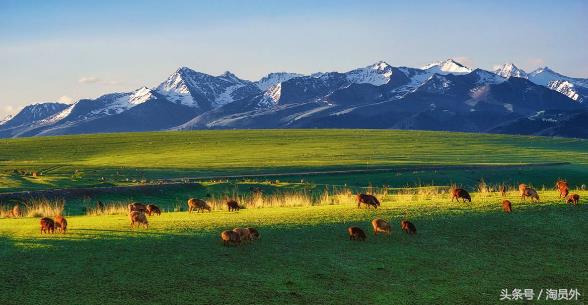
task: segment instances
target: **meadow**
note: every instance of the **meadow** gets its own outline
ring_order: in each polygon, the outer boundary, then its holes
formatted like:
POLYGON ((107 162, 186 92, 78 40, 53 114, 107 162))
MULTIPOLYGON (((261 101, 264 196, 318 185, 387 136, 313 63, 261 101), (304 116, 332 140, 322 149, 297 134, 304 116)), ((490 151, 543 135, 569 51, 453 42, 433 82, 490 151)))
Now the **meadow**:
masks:
MULTIPOLYGON (((586 240, 588 210, 584 204, 578 206, 564 205, 553 190, 542 192, 542 203, 531 203, 513 199, 514 210, 511 215, 501 212, 499 195, 492 193, 473 193, 473 204, 451 202, 445 194, 427 196, 419 193, 394 193, 384 198, 381 209, 359 209, 351 202, 300 207, 250 208, 236 212, 217 210, 207 213, 168 212, 150 218, 150 229, 130 229, 126 215, 69 216, 70 230, 67 234, 39 235, 38 218, 0 219, 0 255, 3 265, 0 281, 2 304, 38 304, 42 299, 55 303, 88 304, 424 304, 498 304, 501 289, 530 288, 537 292, 541 289, 578 288, 582 294, 587 286, 588 244, 586 240), (261 240, 235 247, 223 247, 219 238, 219 231, 239 226, 253 226, 261 231, 261 240), (376 216, 390 221, 394 227, 391 236, 372 237, 369 221, 376 216), (366 242, 349 241, 345 229, 353 224, 369 232, 366 242), (400 230, 399 221, 408 217, 417 227, 417 235, 409 236, 400 230)), ((508 198, 517 198, 517 192, 511 192, 508 198)), ((588 192, 580 191, 582 197, 588 196, 588 192)))
MULTIPOLYGON (((158 180, 191 178, 197 181, 219 176, 259 175, 263 178, 276 174, 305 172, 309 171, 390 169, 394 173, 355 173, 347 175, 312 175, 311 182, 333 184, 382 185, 391 181, 398 185, 447 184, 453 181, 476 184, 486 170, 494 177, 509 181, 534 179, 536 184, 553 184, 554 175, 567 177, 572 181, 588 174, 588 141, 576 139, 418 131, 367 130, 226 130, 214 131, 132 133, 9 139, 0 139, 0 192, 23 191, 64 187, 88 187, 153 183, 158 180), (527 164, 542 164, 568 161, 571 165, 552 166, 548 176, 541 174, 545 169, 532 167, 527 164), (486 166, 481 170, 466 170, 450 171, 452 166, 486 166), (520 165, 520 168, 496 169, 498 165, 520 165), (428 167, 442 167, 436 171, 427 171, 428 167)), ((279 176, 280 181, 300 181, 300 175, 279 176)))
POLYGON ((501 289, 545 289, 576 288, 584 295, 588 286, 588 232, 586 200, 588 192, 580 186, 588 183, 588 141, 576 139, 413 131, 355 130, 231 130, 223 131, 163 132, 47 137, 0 140, 0 304, 287 304, 498 304, 501 289), (134 201, 157 203, 165 212, 149 218, 149 229, 130 229, 125 206, 134 201), (261 240, 235 247, 223 247, 219 237, 220 231, 248 225, 260 230, 261 240), (68 234, 40 235, 39 218, 60 211, 69 218, 68 234), (79 194, 53 198, 1 199, 12 192, 77 188, 88 188, 79 194), (552 186, 558 177, 568 179, 572 191, 581 195, 580 205, 566 205, 552 186), (373 193, 383 202, 380 209, 358 209, 352 195, 359 192, 373 193), (211 213, 187 213, 186 200, 191 197, 204 198, 214 206, 211 213), (524 181, 539 190, 540 204, 520 200, 516 186, 524 181), (392 236, 372 236, 370 222, 376 216, 392 222, 392 236), (448 192, 451 185, 463 186, 472 192, 473 203, 451 202, 448 192), (503 198, 495 191, 501 183, 511 188, 506 197, 513 202, 513 214, 503 214, 500 204, 503 198), (366 242, 349 241, 345 228, 359 225, 369 234, 366 242), (399 222, 407 217, 417 226, 417 236, 409 236, 400 230, 399 222), (237 198, 246 208, 237 212, 227 212, 222 203, 229 198, 237 198), (5 217, 16 202, 24 206, 25 218, 5 217), (108 208, 97 212, 96 201, 104 202, 108 208))

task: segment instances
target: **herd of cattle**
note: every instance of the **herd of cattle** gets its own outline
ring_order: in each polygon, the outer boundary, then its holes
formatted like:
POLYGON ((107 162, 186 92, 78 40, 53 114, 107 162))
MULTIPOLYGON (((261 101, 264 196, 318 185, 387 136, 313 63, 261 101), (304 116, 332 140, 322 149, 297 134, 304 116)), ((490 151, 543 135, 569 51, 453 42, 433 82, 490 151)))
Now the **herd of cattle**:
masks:
MULTIPOLYGON (((135 202, 128 205, 128 215, 131 228, 142 226, 148 228, 149 223, 146 216, 161 215, 161 210, 158 206, 151 204, 144 204, 135 202)), ((222 231, 220 235, 222 241, 224 245, 238 245, 242 242, 256 240, 261 237, 257 229, 248 227, 249 228, 235 228, 231 230, 222 231)), ((66 233, 67 227, 67 221, 62 215, 58 215, 53 219, 44 216, 40 221, 41 229, 41 233, 54 233, 56 230, 62 233, 66 233)), ((566 203, 577 205, 581 196, 577 194, 569 194, 569 188, 568 183, 564 180, 559 179, 554 186, 559 192, 559 197, 565 199, 566 203)), ((368 194, 357 194, 356 199, 358 209, 363 204, 368 208, 372 207, 377 209, 381 205, 379 200, 375 196, 368 194)), ((198 212, 212 211, 211 206, 204 200, 195 198, 191 198, 187 202, 189 214, 194 211, 198 212)), ((391 227, 388 222, 380 218, 372 219, 371 225, 373 229, 374 235, 381 233, 389 235, 391 232, 391 227)), ((539 202, 539 193, 534 189, 529 187, 525 184, 519 184, 519 190, 522 200, 529 198, 534 202, 539 202)), ((465 202, 471 202, 471 196, 467 190, 460 188, 452 188, 451 193, 451 201, 461 199, 465 202)), ((363 241, 367 238, 365 232, 359 227, 353 226, 346 229, 350 240, 356 240, 363 241)), ((414 224, 407 220, 402 220, 400 224, 402 230, 410 235, 416 234, 416 228, 414 224)), ((228 211, 237 211, 242 208, 237 201, 233 200, 227 200, 226 205, 228 211)), ((503 212, 508 213, 512 212, 512 202, 505 198, 502 202, 503 212)), ((499 191, 504 198, 506 195, 506 187, 500 187, 499 191)))

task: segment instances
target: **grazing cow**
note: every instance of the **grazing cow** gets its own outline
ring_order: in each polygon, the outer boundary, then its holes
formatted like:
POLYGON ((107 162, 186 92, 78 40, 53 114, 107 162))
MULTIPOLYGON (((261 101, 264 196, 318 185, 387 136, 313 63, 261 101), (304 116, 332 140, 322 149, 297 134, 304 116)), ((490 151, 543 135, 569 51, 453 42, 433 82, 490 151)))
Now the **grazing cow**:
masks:
POLYGON ((131 224, 130 224, 132 228, 136 226, 138 228, 141 224, 144 228, 148 229, 148 221, 146 216, 144 213, 137 211, 132 211, 129 213, 129 217, 131 224))
POLYGON ((68 223, 66 219, 62 216, 61 215, 57 215, 54 220, 55 226, 59 232, 60 231, 63 234, 65 234, 67 229, 68 223))
POLYGON ((555 187, 558 191, 559 189, 559 197, 561 198, 565 198, 567 197, 569 193, 569 189, 567 181, 563 180, 564 179, 560 179, 556 181, 555 187))
POLYGON ((536 190, 527 187, 523 192, 522 199, 524 200, 528 197, 532 199, 532 201, 539 202, 539 196, 536 190))
POLYGON ((525 184, 519 184, 519 192, 521 196, 522 199, 524 196, 524 194, 525 190, 529 187, 525 184))
POLYGON ((227 246, 233 244, 231 245, 236 245, 240 244, 241 240, 240 239, 240 235, 237 233, 233 231, 229 231, 228 230, 221 232, 221 241, 222 239, 224 245, 227 246))
POLYGON ((19 204, 16 204, 13 208, 11 213, 13 217, 21 217, 22 215, 22 211, 19 204))
POLYGON ((578 204, 580 197, 578 194, 572 194, 568 196, 567 199, 566 203, 569 204, 571 203, 575 205, 578 204))
POLYGON ((234 228, 232 231, 238 234, 241 241, 249 241, 251 240, 251 236, 250 231, 246 228, 234 228))
POLYGON ((239 211, 241 208, 238 203, 238 202, 234 200, 230 200, 226 202, 227 208, 228 206, 228 211, 239 211))
POLYGON ((391 227, 389 223, 382 219, 378 218, 374 219, 373 219, 371 223, 373 228, 374 234, 375 236, 379 233, 383 233, 387 235, 391 235, 391 227))
POLYGON ((194 198, 190 198, 188 201, 189 213, 190 213, 194 210, 196 210, 198 212, 202 211, 207 210, 210 212, 211 212, 211 208, 207 203, 206 201, 199 199, 194 198))
POLYGON ((357 227, 349 227, 347 231, 348 231, 350 241, 351 240, 356 240, 365 241, 366 238, 366 234, 365 233, 361 228, 357 227))
POLYGON ((471 197, 469 193, 465 190, 460 188, 456 188, 452 190, 452 197, 451 201, 453 201, 455 198, 459 203, 459 199, 462 198, 464 203, 467 199, 470 203, 471 201, 471 197))
POLYGON ((146 212, 150 217, 153 214, 161 215, 161 211, 159 207, 155 205, 151 204, 147 204, 146 207, 146 212))
POLYGON ((410 235, 412 235, 416 234, 416 228, 414 224, 407 220, 402 220, 401 223, 401 229, 405 232, 410 235))
POLYGON ((510 201, 508 200, 503 200, 502 203, 502 207, 504 212, 507 213, 511 213, 512 211, 512 205, 510 201))
POLYGON ((254 228, 245 228, 249 231, 251 239, 252 240, 258 240, 260 237, 260 233, 254 228))
POLYGON ((41 234, 44 233, 54 233, 55 228, 55 224, 53 219, 45 217, 43 218, 41 218, 40 222, 41 234))
POLYGON ((135 202, 133 203, 128 205, 129 213, 135 211, 143 213, 145 213, 147 208, 146 209, 146 205, 141 203, 135 202))
POLYGON ((357 205, 359 209, 361 205, 361 203, 365 204, 368 208, 373 207, 377 209, 378 206, 380 206, 380 202, 379 201, 375 196, 367 194, 358 194, 356 197, 357 205))

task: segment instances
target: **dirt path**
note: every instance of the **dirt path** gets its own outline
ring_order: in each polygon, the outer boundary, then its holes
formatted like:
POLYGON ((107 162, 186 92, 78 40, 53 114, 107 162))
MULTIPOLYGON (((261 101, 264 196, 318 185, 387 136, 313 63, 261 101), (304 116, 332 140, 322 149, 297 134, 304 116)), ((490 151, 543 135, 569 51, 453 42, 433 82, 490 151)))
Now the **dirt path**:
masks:
POLYGON ((165 188, 169 188, 189 186, 200 186, 199 181, 251 178, 270 178, 290 176, 334 175, 360 173, 391 172, 429 171, 452 170, 498 169, 540 167, 546 167, 566 165, 571 164, 567 162, 555 162, 551 163, 521 164, 497 165, 477 165, 455 166, 425 166, 405 167, 383 168, 359 169, 339 170, 311 171, 276 173, 270 173, 235 175, 205 176, 195 177, 187 177, 156 180, 155 183, 129 186, 118 186, 56 189, 28 191, 4 193, 0 193, 0 204, 9 202, 15 200, 21 200, 29 198, 60 198, 83 197, 91 197, 96 194, 100 194, 116 192, 141 191, 147 192, 158 191, 165 188))

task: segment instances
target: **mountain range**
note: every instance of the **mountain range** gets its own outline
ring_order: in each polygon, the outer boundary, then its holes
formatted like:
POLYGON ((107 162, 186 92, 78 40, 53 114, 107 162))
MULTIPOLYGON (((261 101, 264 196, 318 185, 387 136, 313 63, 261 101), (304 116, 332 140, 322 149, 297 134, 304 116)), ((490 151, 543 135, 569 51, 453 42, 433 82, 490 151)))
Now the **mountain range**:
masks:
POLYGON ((307 75, 283 72, 271 73, 257 81, 244 80, 229 72, 216 76, 198 72, 186 67, 179 68, 159 85, 153 88, 143 87, 131 92, 106 94, 95 99, 82 99, 72 104, 49 102, 29 105, 13 116, 0 121, 0 138, 12 137, 142 131, 210 129, 299 128, 361 128, 437 130, 557 136, 588 138, 588 79, 568 77, 546 67, 527 73, 510 63, 498 66, 492 71, 470 68, 451 59, 416 68, 396 67, 380 62, 346 72, 323 72, 307 75))

